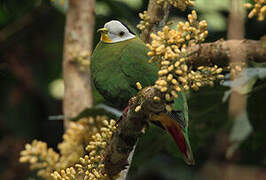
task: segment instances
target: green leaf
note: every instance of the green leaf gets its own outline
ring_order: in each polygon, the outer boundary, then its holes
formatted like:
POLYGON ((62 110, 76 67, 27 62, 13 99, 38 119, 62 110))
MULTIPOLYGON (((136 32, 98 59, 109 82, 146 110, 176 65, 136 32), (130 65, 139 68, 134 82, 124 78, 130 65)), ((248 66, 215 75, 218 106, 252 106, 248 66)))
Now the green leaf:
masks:
POLYGON ((196 0, 195 3, 195 8, 200 10, 201 11, 222 11, 229 10, 230 5, 230 1, 229 0, 225 0, 221 1, 222 0, 196 0))
POLYGON ((115 115, 111 113, 106 111, 106 110, 102 108, 98 108, 92 107, 94 108, 87 108, 83 110, 80 114, 75 117, 70 119, 72 121, 77 121, 82 118, 87 117, 95 117, 99 115, 105 115, 111 118, 116 119, 117 119, 117 115, 116 117, 115 115))
POLYGON ((221 13, 217 12, 211 12, 209 13, 205 13, 203 14, 201 19, 205 19, 208 23, 209 28, 214 30, 217 31, 222 31, 226 30, 226 22, 227 20, 221 13))

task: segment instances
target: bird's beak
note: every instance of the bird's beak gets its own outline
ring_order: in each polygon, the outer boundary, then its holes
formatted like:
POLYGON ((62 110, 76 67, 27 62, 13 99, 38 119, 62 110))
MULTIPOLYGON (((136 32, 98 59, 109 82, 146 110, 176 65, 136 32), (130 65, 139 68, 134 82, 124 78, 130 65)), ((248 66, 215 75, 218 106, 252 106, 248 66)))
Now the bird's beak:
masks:
POLYGON ((111 43, 112 42, 108 35, 108 29, 106 28, 101 28, 96 31, 101 33, 101 41, 108 43, 111 43))
POLYGON ((101 28, 96 31, 99 32, 102 34, 103 32, 103 34, 107 34, 108 33, 108 29, 106 28, 101 28))

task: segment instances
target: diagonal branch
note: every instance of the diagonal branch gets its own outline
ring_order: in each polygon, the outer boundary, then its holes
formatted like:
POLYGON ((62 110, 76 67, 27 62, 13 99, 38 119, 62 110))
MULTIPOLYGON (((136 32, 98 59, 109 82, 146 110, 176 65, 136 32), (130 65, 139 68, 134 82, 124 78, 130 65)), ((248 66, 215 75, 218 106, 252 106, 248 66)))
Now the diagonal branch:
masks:
POLYGON ((135 97, 131 98, 129 105, 129 109, 126 115, 122 117, 122 119, 119 124, 117 130, 114 134, 112 138, 111 142, 106 151, 104 162, 105 168, 106 173, 111 177, 117 175, 121 170, 125 169, 128 164, 128 157, 130 153, 133 149, 138 139, 141 135, 143 130, 147 125, 150 114, 161 111, 164 107, 163 101, 154 101, 153 98, 155 96, 161 97, 160 91, 153 87, 148 87, 141 90, 135 97), (135 111, 137 106, 141 106, 141 109, 139 111, 135 111))
MULTIPOLYGON (((121 170, 125 169, 128 164, 128 157, 130 153, 133 149, 136 143, 138 138, 141 136, 143 128, 147 125, 150 115, 154 113, 162 111, 164 107, 164 101, 157 101, 153 100, 153 97, 157 96, 162 98, 163 96, 160 91, 153 87, 148 87, 143 89, 134 97, 130 101, 129 105, 129 109, 118 125, 117 131, 114 133, 110 144, 106 150, 104 162, 105 166, 105 170, 108 175, 113 176, 117 175, 121 170), (136 112, 136 106, 141 106, 140 110, 136 112)), ((221 40, 211 43, 206 43, 199 45, 193 46, 195 47, 189 49, 187 53, 191 54, 190 59, 195 67, 203 65, 218 64, 223 66, 228 64, 231 56, 230 52, 238 51, 242 52, 246 51, 247 57, 248 59, 253 60, 257 62, 266 62, 266 50, 260 41, 244 40, 232 40, 226 41, 221 40), (236 48, 229 52, 229 48, 236 48)))

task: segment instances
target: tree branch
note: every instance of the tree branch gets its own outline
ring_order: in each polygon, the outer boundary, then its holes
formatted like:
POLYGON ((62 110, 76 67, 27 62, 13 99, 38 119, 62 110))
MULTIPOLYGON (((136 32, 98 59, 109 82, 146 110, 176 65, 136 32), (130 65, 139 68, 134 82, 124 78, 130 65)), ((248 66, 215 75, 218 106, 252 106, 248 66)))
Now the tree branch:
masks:
MULTIPOLYGON (((164 107, 164 101, 154 101, 153 96, 163 97, 160 91, 153 87, 147 87, 139 92, 136 96, 131 99, 129 105, 129 109, 118 125, 117 131, 114 133, 110 144, 106 150, 104 159, 105 171, 111 177, 116 175, 119 173, 129 165, 128 160, 128 156, 133 149, 138 139, 141 135, 143 130, 146 126, 149 118, 151 114, 162 111, 164 107), (134 109, 141 104, 141 109, 137 113, 134 109)), ((266 62, 266 53, 265 42, 261 41, 247 40, 230 40, 226 41, 222 40, 215 41, 217 42, 199 44, 188 49, 189 58, 193 66, 198 67, 196 66, 215 64, 222 66, 228 65, 233 52, 241 53, 245 52, 247 59, 257 62, 266 62)), ((156 32, 162 28, 165 24, 169 14, 169 6, 164 8, 156 3, 156 0, 150 0, 149 3, 147 12, 151 19, 150 21, 152 25, 143 31, 140 36, 145 43, 151 42, 150 34, 156 32)))
POLYGON ((240 54, 246 53, 246 57, 248 61, 249 60, 260 63, 262 62, 266 62, 266 51, 265 42, 261 41, 249 40, 228 40, 226 41, 222 40, 218 40, 218 41, 210 43, 203 43, 192 47, 187 50, 188 54, 190 54, 189 58, 193 65, 196 66, 215 64, 222 66, 229 64, 232 53, 233 52, 240 54))
MULTIPOLYGON (((106 150, 104 162, 105 166, 105 170, 108 175, 113 176, 117 175, 121 170, 125 169, 128 164, 127 160, 129 155, 138 139, 142 133, 143 128, 147 125, 150 115, 157 112, 161 112, 165 106, 163 101, 157 101, 153 100, 154 95, 162 98, 163 100, 162 93, 154 87, 147 87, 139 92, 136 96, 131 99, 129 105, 129 109, 126 115, 122 119, 118 125, 117 131, 114 133, 110 144, 106 150), (141 109, 136 112, 135 110, 138 105, 141 105, 141 109)), ((246 50, 248 58, 257 62, 266 62, 266 50, 260 41, 246 40, 232 40, 226 41, 220 40, 213 43, 206 43, 192 47, 187 51, 191 54, 190 58, 193 63, 193 65, 197 66, 214 64, 225 65, 229 63, 231 55, 230 52, 232 52, 229 48, 234 51, 240 53, 246 50)))
POLYGON ((68 9, 67 14, 66 26, 65 31, 64 54, 64 60, 63 64, 64 74, 64 84, 65 86, 64 103, 65 126, 67 126, 68 119, 77 115, 84 109, 92 106, 93 101, 91 91, 91 87, 90 72, 88 67, 85 71, 81 72, 77 63, 74 63, 76 58, 83 52, 87 52, 90 54, 92 50, 92 46, 94 25, 94 0, 70 0, 68 9), (78 52, 73 52, 74 49, 78 52), (72 55, 76 53, 77 55, 72 55))
POLYGON ((149 26, 143 31, 142 32, 140 36, 142 40, 146 43, 147 43, 151 41, 150 34, 159 31, 165 25, 168 18, 170 5, 169 5, 166 7, 164 7, 158 4, 157 1, 158 0, 150 0, 149 3, 147 11, 147 15, 148 14, 150 18, 150 22, 151 26, 149 26))
POLYGON ((155 96, 161 97, 161 92, 155 88, 151 87, 146 88, 141 90, 135 97, 131 98, 129 105, 129 109, 126 115, 122 117, 122 119, 119 124, 117 130, 114 134, 112 138, 111 142, 106 151, 104 162, 105 168, 106 173, 111 177, 117 175, 121 170, 125 169, 128 164, 128 157, 130 153, 133 149, 138 139, 142 133, 142 130, 146 127, 149 118, 152 113, 159 112, 164 108, 164 101, 154 101, 153 98, 155 96), (137 106, 141 106, 140 110, 136 112, 135 110, 137 106))

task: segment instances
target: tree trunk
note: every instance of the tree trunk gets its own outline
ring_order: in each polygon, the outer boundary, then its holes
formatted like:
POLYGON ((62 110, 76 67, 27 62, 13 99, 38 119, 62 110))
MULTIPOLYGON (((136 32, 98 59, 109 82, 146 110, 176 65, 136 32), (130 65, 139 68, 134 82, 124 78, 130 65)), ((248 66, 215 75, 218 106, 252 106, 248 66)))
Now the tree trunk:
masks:
POLYGON ((80 65, 77 60, 82 54, 86 54, 90 55, 92 50, 93 35, 94 25, 94 0, 69 0, 69 6, 67 11, 66 20, 65 32, 63 65, 64 79, 64 87, 65 87, 63 108, 64 112, 65 122, 65 127, 67 127, 69 119, 76 116, 85 108, 92 107, 93 101, 91 90, 91 86, 90 73, 88 66, 85 71, 80 71, 80 65))

